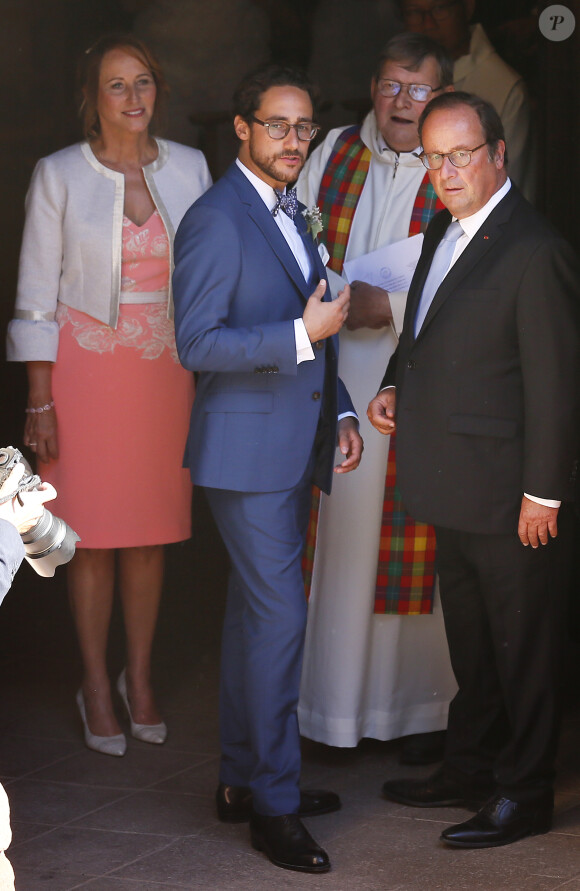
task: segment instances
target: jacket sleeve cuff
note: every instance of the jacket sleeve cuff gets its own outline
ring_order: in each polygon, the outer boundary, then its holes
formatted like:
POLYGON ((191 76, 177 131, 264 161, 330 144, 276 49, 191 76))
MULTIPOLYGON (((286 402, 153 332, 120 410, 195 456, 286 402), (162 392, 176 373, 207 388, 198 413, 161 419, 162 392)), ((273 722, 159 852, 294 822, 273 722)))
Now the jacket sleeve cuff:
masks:
POLYGON ((14 319, 9 322, 7 333, 7 360, 24 362, 31 361, 46 361, 55 362, 57 357, 59 336, 59 327, 57 321, 33 321, 25 319, 14 319))

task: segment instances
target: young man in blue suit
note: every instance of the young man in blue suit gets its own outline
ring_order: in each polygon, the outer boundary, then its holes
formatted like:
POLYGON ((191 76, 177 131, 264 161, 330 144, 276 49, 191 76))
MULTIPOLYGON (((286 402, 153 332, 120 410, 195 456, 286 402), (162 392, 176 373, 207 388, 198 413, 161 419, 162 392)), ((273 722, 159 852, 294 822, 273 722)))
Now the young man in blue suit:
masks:
POLYGON ((236 91, 234 128, 240 141, 238 159, 225 174, 186 214, 176 236, 174 288, 177 345, 183 366, 200 373, 185 457, 195 484, 204 486, 213 515, 231 557, 231 570, 222 643, 220 710, 222 757, 217 795, 218 815, 225 822, 250 821, 252 843, 279 866, 306 872, 325 872, 331 867, 327 854, 310 836, 300 819, 340 808, 338 796, 324 791, 299 791, 300 741, 296 714, 306 617, 301 561, 312 483, 330 491, 336 442, 343 457, 334 472, 345 473, 357 468, 363 448, 350 398, 337 375, 337 335, 349 311, 348 287, 332 302, 314 231, 310 231, 290 183, 295 181, 306 159, 309 143, 319 129, 313 121, 312 86, 301 71, 270 65, 248 76, 236 91))

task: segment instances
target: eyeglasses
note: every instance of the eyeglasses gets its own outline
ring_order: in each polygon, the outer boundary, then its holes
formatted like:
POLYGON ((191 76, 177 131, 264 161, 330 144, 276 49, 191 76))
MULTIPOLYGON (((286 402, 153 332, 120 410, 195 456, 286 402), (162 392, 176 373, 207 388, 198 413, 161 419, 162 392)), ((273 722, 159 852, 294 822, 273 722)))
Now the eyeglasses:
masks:
POLYGON ((445 157, 447 157, 453 166, 459 168, 463 168, 469 165, 472 159, 472 154, 484 146, 488 144, 487 141, 470 150, 461 149, 446 153, 434 153, 436 152, 427 153, 423 152, 418 155, 425 167, 430 170, 437 170, 441 168, 445 157))
POLYGON ((403 13, 406 23, 411 27, 423 25, 425 19, 428 15, 436 22, 446 21, 451 15, 451 11, 461 0, 451 0, 451 2, 445 3, 438 3, 427 9, 422 9, 418 7, 414 7, 406 8, 403 13))
POLYGON ((297 124, 293 124, 283 121, 263 121, 252 115, 250 120, 265 127, 270 137, 275 140, 280 140, 285 138, 292 128, 296 131, 297 136, 300 141, 312 141, 321 128, 320 126, 311 122, 301 122, 297 124))
POLYGON ((433 88, 425 84, 408 84, 385 79, 378 80, 378 92, 383 96, 387 98, 392 98, 397 96, 404 87, 411 99, 418 102, 427 102, 430 98, 432 93, 439 91, 442 87, 433 88))

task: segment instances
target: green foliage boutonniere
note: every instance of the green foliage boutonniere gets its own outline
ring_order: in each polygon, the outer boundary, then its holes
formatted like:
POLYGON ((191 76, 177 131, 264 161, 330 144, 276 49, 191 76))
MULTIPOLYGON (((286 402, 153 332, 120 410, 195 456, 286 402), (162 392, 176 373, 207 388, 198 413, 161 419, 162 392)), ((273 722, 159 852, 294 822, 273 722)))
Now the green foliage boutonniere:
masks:
POLYGON ((322 214, 318 206, 314 206, 301 212, 307 224, 307 231, 312 237, 314 241, 316 240, 318 235, 323 231, 322 214))

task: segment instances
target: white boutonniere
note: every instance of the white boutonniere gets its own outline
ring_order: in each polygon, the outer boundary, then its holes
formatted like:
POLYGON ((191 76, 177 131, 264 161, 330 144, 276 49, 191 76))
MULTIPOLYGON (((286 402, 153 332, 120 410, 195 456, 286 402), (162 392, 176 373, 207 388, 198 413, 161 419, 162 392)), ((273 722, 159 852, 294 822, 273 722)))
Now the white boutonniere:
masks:
POLYGON ((323 231, 322 214, 318 206, 314 206, 301 212, 307 224, 307 231, 312 237, 314 241, 316 240, 318 235, 323 231))

